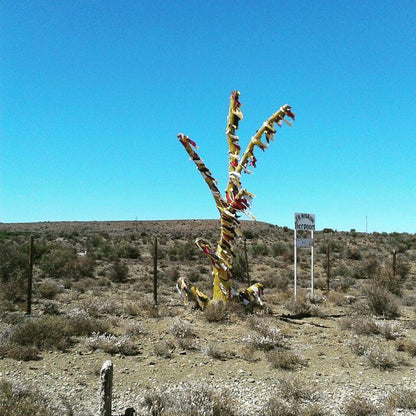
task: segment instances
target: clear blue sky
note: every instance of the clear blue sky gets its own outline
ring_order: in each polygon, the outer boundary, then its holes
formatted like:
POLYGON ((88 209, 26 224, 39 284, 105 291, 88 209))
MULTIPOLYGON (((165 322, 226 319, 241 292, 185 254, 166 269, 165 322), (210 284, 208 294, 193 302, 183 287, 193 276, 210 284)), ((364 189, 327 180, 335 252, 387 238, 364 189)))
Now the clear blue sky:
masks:
POLYGON ((258 220, 293 228, 294 212, 315 213, 317 228, 365 231, 375 231, 416 231, 416 2, 412 0, 391 1, 341 0, 311 1, 200 1, 110 0, 32 1, 0 0, 0 222, 79 220, 215 219, 219 217, 211 194, 175 136, 181 131, 199 144, 198 152, 224 191, 227 175, 227 148, 224 132, 230 90, 239 89, 244 118, 238 131, 242 149, 264 120, 286 102, 297 115, 293 128, 283 126, 266 152, 256 151, 258 162, 254 175, 242 177, 243 186, 256 195, 251 210, 258 220))

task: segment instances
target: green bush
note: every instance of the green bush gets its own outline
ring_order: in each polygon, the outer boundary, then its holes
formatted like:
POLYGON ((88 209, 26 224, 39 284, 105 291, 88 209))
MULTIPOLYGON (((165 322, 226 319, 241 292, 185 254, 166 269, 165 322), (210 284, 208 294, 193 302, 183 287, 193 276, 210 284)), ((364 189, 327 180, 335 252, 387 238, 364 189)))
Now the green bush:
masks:
POLYGON ((279 242, 272 245, 272 253, 274 257, 280 256, 286 253, 289 249, 286 244, 282 243, 283 242, 279 242))
POLYGON ((68 278, 72 280, 77 280, 84 277, 92 277, 95 265, 95 261, 89 256, 83 257, 79 257, 72 248, 62 247, 57 247, 42 257, 39 265, 41 269, 48 277, 55 278, 68 278))
POLYGON ((184 243, 178 243, 172 247, 168 248, 167 253, 169 259, 174 261, 177 260, 182 261, 187 260, 191 261, 199 254, 194 244, 189 242, 184 243))
POLYGON ((250 247, 251 255, 252 253, 253 257, 266 256, 269 254, 269 250, 267 246, 264 244, 255 244, 250 247))
POLYGON ((127 264, 123 263, 118 260, 111 265, 109 272, 109 277, 112 282, 117 283, 121 283, 126 282, 128 277, 128 273, 129 273, 127 264))
POLYGON ((378 316, 382 316, 391 319, 397 318, 400 314, 399 306, 393 294, 384 287, 373 283, 368 285, 364 289, 364 293, 366 297, 367 306, 368 306, 370 313, 378 316))

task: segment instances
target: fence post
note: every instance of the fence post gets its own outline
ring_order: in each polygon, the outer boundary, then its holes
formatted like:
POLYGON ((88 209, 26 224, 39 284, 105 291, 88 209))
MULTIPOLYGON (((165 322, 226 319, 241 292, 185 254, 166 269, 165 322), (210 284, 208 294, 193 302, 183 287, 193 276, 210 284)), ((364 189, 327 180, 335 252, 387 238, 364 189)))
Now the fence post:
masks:
POLYGON ((29 258, 28 275, 27 296, 27 308, 26 313, 27 315, 31 315, 32 298, 33 266, 33 244, 34 238, 32 234, 29 239, 29 258))
POLYGON ((396 276, 396 258, 397 252, 395 248, 393 251, 393 259, 392 266, 393 278, 397 277, 396 276))
POLYGON ((244 244, 245 262, 245 269, 247 280, 248 286, 250 286, 250 279, 249 270, 248 259, 246 243, 246 239, 244 239, 244 244))
POLYGON ((157 237, 155 237, 154 244, 154 252, 153 256, 154 264, 153 283, 153 304, 156 305, 157 305, 157 260, 158 254, 157 237))
POLYGON ((113 364, 110 360, 106 360, 103 365, 100 372, 100 385, 99 398, 100 402, 99 407, 99 416, 111 416, 112 406, 112 395, 113 373, 113 364))
POLYGON ((327 288, 327 293, 329 293, 330 287, 330 263, 329 248, 329 244, 327 244, 326 249, 326 262, 327 260, 326 268, 327 282, 326 280, 327 288))

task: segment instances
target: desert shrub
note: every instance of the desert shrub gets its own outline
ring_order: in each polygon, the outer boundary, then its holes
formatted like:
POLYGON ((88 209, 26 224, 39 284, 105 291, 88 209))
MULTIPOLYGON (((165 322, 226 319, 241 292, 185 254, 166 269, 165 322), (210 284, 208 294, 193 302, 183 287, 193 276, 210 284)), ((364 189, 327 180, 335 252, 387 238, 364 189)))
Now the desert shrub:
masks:
POLYGON ((147 330, 144 328, 140 322, 136 322, 129 324, 127 328, 126 329, 126 335, 130 336, 131 337, 135 337, 148 334, 147 333, 147 330))
POLYGON ((193 258, 199 254, 194 244, 188 242, 185 243, 177 243, 173 246, 167 249, 167 254, 169 259, 173 261, 177 260, 182 261, 189 260, 190 262, 193 258))
POLYGON ((233 406, 234 401, 230 396, 229 390, 219 390, 205 383, 183 383, 176 386, 165 386, 158 390, 149 393, 145 398, 143 403, 144 411, 153 416, 194 416, 201 415, 224 416, 235 416, 239 413, 233 406))
POLYGON ((94 259, 88 256, 84 257, 78 257, 74 250, 68 247, 56 247, 44 255, 43 255, 39 262, 39 266, 46 276, 53 278, 68 278, 72 280, 78 280, 84 277, 92 277, 95 266, 95 262, 94 259))
POLYGON ((13 308, 13 304, 26 299, 28 260, 28 249, 26 244, 19 245, 9 241, 0 241, 0 301, 2 301, 2 308, 5 310, 10 310, 13 308))
POLYGON ((273 244, 271 250, 272 248, 272 253, 274 257, 281 256, 286 253, 289 249, 287 245, 281 242, 279 242, 273 244))
POLYGON ((177 338, 183 338, 191 337, 195 334, 193 334, 193 329, 192 324, 188 321, 178 317, 174 317, 172 324, 170 327, 169 332, 177 338))
POLYGON ((171 358, 173 354, 172 353, 173 350, 172 345, 164 340, 163 340, 156 342, 154 346, 154 351, 155 355, 156 355, 163 358, 171 358))
POLYGON ((314 394, 313 390, 309 387, 305 386, 298 378, 291 376, 286 377, 278 379, 279 382, 279 392, 285 400, 297 402, 312 400, 314 394))
POLYGON ((126 242, 120 242, 116 247, 116 251, 117 257, 121 258, 132 259, 138 259, 142 256, 141 255, 138 249, 135 245, 130 244, 126 242))
POLYGON ((353 277, 349 276, 344 276, 344 277, 333 279, 330 280, 330 289, 341 292, 347 292, 355 283, 355 281, 353 277))
POLYGON ((244 345, 241 349, 241 357, 246 361, 251 363, 256 361, 258 360, 255 356, 255 354, 257 350, 255 346, 253 345, 244 345))
POLYGON ((353 318, 351 317, 344 317, 340 322, 341 326, 345 329, 351 329, 355 334, 360 335, 370 335, 379 334, 379 328, 376 323, 374 319, 367 317, 358 316, 353 318))
POLYGON ((357 248, 353 248, 351 247, 347 249, 346 253, 346 257, 351 260, 361 260, 362 258, 362 256, 360 252, 357 248))
POLYGON ((56 282, 49 280, 44 280, 36 289, 36 293, 40 298, 49 299, 49 300, 54 299, 57 295, 63 291, 63 290, 56 282))
POLYGON ((404 331, 400 323, 401 322, 395 321, 389 322, 383 321, 385 322, 376 322, 376 324, 378 328, 379 333, 387 340, 395 340, 400 337, 404 336, 404 331))
POLYGON ((269 351, 278 348, 285 347, 285 340, 282 334, 280 329, 269 322, 270 320, 255 317, 247 319, 248 327, 256 332, 248 335, 242 338, 242 342, 246 344, 251 345, 257 349, 265 351, 269 351))
POLYGON ((262 416, 327 416, 328 414, 319 404, 311 403, 307 403, 303 404, 291 401, 285 401, 278 397, 278 392, 276 392, 276 395, 269 398, 265 404, 260 414, 262 416))
POLYGON ((375 343, 368 340, 362 341, 356 338, 351 345, 352 350, 356 355, 365 357, 368 361, 371 366, 378 369, 383 370, 390 369, 396 367, 400 364, 400 360, 398 358, 390 348, 379 343, 375 343))
POLYGON ((364 293, 366 297, 367 305, 369 309, 370 313, 388 318, 396 318, 400 316, 399 307, 393 294, 383 287, 375 284, 368 284, 364 289, 364 293))
POLYGON ((340 413, 345 416, 376 416, 380 414, 380 410, 372 403, 367 399, 361 396, 356 395, 344 403, 340 413))
POLYGON ((38 415, 47 416, 53 416, 59 414, 63 414, 63 411, 56 406, 48 402, 47 398, 42 395, 35 390, 19 384, 15 384, 4 380, 0 380, 0 414, 10 416, 34 416, 38 415))
POLYGON ((90 316, 86 310, 76 308, 68 312, 66 316, 67 322, 69 329, 70 334, 74 336, 90 335, 93 333, 103 333, 109 330, 109 326, 107 321, 90 316))
POLYGON ((330 291, 328 294, 328 301, 337 306, 341 306, 346 304, 347 302, 347 300, 344 294, 337 291, 330 291))
POLYGON ((232 268, 231 270, 233 279, 237 281, 245 281, 246 279, 246 267, 245 256, 243 252, 241 251, 236 251, 236 256, 233 261, 232 264, 232 268))
POLYGON ((227 305, 222 302, 210 302, 204 311, 204 315, 208 322, 224 322, 228 317, 228 310, 227 305))
POLYGON ((44 314, 49 315, 58 315, 61 313, 59 307, 59 303, 55 301, 51 301, 51 300, 43 303, 43 307, 42 309, 44 314))
POLYGON ((404 352, 408 354, 412 357, 416 357, 416 341, 414 340, 402 339, 396 342, 396 350, 404 352))
POLYGON ((225 351, 218 347, 218 345, 214 343, 209 344, 203 348, 203 352, 208 356, 215 359, 222 360, 226 359, 228 355, 225 351))
POLYGON ((12 328, 9 339, 9 343, 24 346, 33 346, 41 350, 44 349, 51 349, 66 350, 71 344, 71 335, 67 320, 58 316, 45 315, 37 318, 30 318, 17 325, 12 328))
POLYGON ((0 300, 5 304, 9 305, 7 309, 11 310, 14 304, 21 302, 25 300, 27 296, 27 273, 23 270, 17 269, 12 277, 10 277, 8 281, 0 282, 0 300))
POLYGON ((374 256, 369 256, 369 257, 365 259, 363 263, 364 263, 362 267, 365 278, 369 279, 374 277, 378 274, 380 267, 379 263, 376 257, 374 256))
POLYGON ((396 391, 391 393, 387 398, 387 408, 393 409, 398 408, 403 409, 416 410, 416 390, 403 387, 401 387, 396 391))
POLYGON ((372 367, 377 368, 383 370, 387 370, 395 367, 399 364, 399 360, 391 350, 380 345, 374 345, 365 351, 364 355, 370 363, 372 367))
POLYGON ((269 250, 267 246, 264 244, 255 244, 250 247, 250 251, 253 257, 266 256, 269 254, 269 250))
POLYGON ((315 316, 322 316, 318 306, 311 303, 307 298, 301 298, 296 301, 288 301, 285 306, 293 316, 300 319, 303 318, 315 316))
POLYGON ((250 230, 244 230, 242 233, 243 239, 247 240, 251 240, 257 238, 258 235, 250 230))
POLYGON ((291 350, 284 349, 280 348, 276 349, 266 352, 266 358, 270 364, 272 368, 277 369, 289 370, 294 370, 305 364, 305 361, 301 358, 299 354, 291 350))
POLYGON ((101 350, 112 355, 117 354, 128 356, 136 355, 140 352, 140 348, 134 340, 130 336, 124 335, 118 336, 111 334, 103 334, 93 333, 91 337, 87 338, 85 342, 87 347, 93 350, 101 350))
POLYGON ((261 412, 261 416, 302 416, 301 408, 300 404, 287 402, 281 399, 277 395, 269 398, 266 402, 261 412))
POLYGON ((0 241, 0 283, 4 283, 9 281, 15 278, 16 276, 26 272, 28 265, 28 249, 26 245, 19 245, 12 242, 6 241, 0 241))
POLYGON ((111 281, 115 283, 122 283, 127 281, 129 271, 128 268, 127 264, 124 263, 119 260, 115 260, 112 264, 108 272, 108 276, 111 281))
POLYGON ((24 346, 13 344, 5 343, 0 345, 0 357, 10 358, 19 361, 33 361, 40 360, 41 358, 39 349, 33 346, 24 346))
POLYGON ((341 252, 343 247, 341 242, 340 242, 333 240, 329 240, 321 243, 317 251, 320 254, 326 254, 328 248, 330 253, 339 253, 341 252))

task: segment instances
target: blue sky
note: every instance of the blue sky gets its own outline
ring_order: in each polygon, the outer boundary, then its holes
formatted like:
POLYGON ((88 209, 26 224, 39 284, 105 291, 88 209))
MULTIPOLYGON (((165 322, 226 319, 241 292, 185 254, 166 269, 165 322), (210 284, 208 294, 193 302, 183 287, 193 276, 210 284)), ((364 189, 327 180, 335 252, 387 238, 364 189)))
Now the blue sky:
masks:
POLYGON ((315 213, 317 228, 365 231, 373 231, 416 233, 416 4, 414 0, 390 1, 240 1, 139 1, 116 0, 28 1, 0 0, 0 222, 19 222, 70 220, 123 220, 219 218, 212 196, 175 136, 181 131, 199 144, 199 154, 224 190, 227 177, 227 147, 224 133, 230 90, 239 89, 244 118, 238 131, 242 148, 266 118, 287 102, 297 115, 293 128, 282 126, 268 150, 255 152, 258 162, 253 175, 242 177, 243 186, 256 195, 251 210, 258 220, 293 228, 294 212, 315 213))

